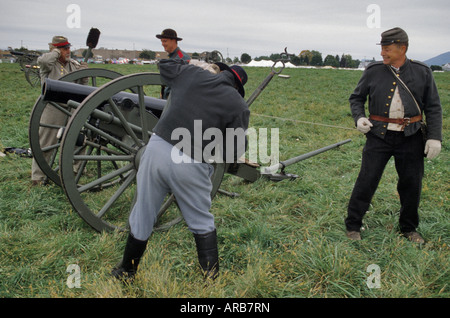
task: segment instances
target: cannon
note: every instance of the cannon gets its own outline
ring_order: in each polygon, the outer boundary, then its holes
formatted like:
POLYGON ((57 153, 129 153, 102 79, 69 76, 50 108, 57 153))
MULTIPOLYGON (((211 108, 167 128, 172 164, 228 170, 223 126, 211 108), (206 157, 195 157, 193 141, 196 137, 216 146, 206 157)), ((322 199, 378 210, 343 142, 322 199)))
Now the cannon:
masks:
POLYGON ((25 77, 27 81, 32 87, 36 87, 40 85, 41 81, 40 76, 40 69, 36 59, 43 53, 36 51, 10 51, 11 54, 17 57, 19 63, 22 71, 25 73, 25 77))
MULTIPOLYGON (((34 142, 32 148, 33 154, 51 151, 59 153, 59 164, 50 168, 51 163, 39 161, 52 174, 51 179, 61 186, 74 209, 86 223, 98 231, 127 230, 128 215, 131 211, 135 197, 135 181, 142 153, 151 137, 153 128, 156 124, 166 101, 147 96, 147 92, 155 91, 152 87, 161 85, 159 73, 141 73, 122 76, 103 74, 115 78, 100 87, 86 87, 70 82, 88 73, 76 74, 61 81, 47 81, 43 86, 43 90, 34 108, 55 107, 67 115, 67 125, 52 127, 58 132, 58 142, 49 149, 39 149, 39 143, 34 142)), ((212 199, 218 192, 230 195, 234 194, 219 189, 225 172, 252 182, 263 176, 272 180, 279 181, 287 178, 291 179, 297 176, 284 173, 284 169, 291 162, 282 162, 282 172, 276 174, 278 167, 272 167, 272 171, 260 171, 259 166, 248 162, 213 163, 215 169, 211 179, 213 186, 211 194, 212 199)), ((281 73, 273 68, 271 72, 249 99, 248 104, 252 103, 275 75, 281 73)), ((158 221, 171 205, 176 205, 176 198, 169 194, 159 212, 158 221)), ((315 151, 311 156, 337 147, 351 140, 347 140, 315 151)), ((30 121, 34 124, 34 133, 41 124, 34 116, 39 116, 39 111, 33 111, 30 121)), ((165 229, 180 221, 182 217, 178 217, 155 229, 165 229)), ((294 163, 310 156, 305 154, 290 161, 294 163)), ((32 131, 30 123, 30 145, 32 131)))
MULTIPOLYGON (((63 129, 67 123, 69 118, 72 114, 71 110, 64 105, 51 101, 44 101, 42 93, 33 106, 30 118, 29 127, 29 140, 34 158, 39 166, 46 176, 46 182, 51 181, 61 186, 59 171, 59 166, 57 160, 59 156, 60 140, 55 143, 45 145, 41 145, 39 139, 39 132, 42 127, 51 128, 57 130, 63 129), (56 112, 62 114, 66 119, 62 125, 55 125, 54 123, 44 122, 43 117, 44 112, 56 112)), ((123 76, 122 74, 110 70, 98 69, 84 69, 66 75, 58 80, 62 82, 67 82, 76 83, 84 79, 88 79, 88 85, 95 87, 100 86, 113 79, 123 76)))

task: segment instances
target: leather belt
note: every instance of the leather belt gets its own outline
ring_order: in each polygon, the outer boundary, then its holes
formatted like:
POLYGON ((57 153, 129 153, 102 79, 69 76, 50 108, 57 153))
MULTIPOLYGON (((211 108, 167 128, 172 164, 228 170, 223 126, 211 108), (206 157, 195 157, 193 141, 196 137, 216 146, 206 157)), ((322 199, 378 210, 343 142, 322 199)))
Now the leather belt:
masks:
POLYGON ((391 118, 375 115, 370 115, 369 118, 373 120, 378 121, 389 123, 393 123, 395 124, 402 125, 402 130, 407 126, 412 123, 421 121, 422 119, 422 115, 418 115, 410 118, 409 117, 401 118, 391 118))

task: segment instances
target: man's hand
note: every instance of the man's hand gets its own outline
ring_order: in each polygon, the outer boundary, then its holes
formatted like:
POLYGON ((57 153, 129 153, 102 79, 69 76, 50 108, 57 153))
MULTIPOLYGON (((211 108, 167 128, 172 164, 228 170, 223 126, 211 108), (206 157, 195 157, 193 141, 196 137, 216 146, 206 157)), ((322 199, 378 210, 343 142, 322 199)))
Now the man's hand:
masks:
POLYGON ((89 68, 88 65, 88 63, 83 61, 79 62, 80 64, 80 69, 85 69, 89 68))
POLYGON ((441 150, 441 141, 437 140, 430 139, 426 141, 424 153, 426 154, 428 159, 432 159, 439 155, 439 154, 441 150))
POLYGON ((210 64, 206 62, 192 59, 189 62, 190 65, 194 65, 206 70, 207 70, 213 74, 217 74, 220 73, 220 70, 218 66, 214 64, 210 64))
POLYGON ((57 48, 52 46, 50 50, 50 52, 54 52, 53 51, 58 53, 58 58, 61 54, 61 53, 60 49, 57 48))
POLYGON ((357 130, 364 134, 368 133, 373 125, 367 118, 363 117, 362 117, 358 119, 357 124, 357 130))

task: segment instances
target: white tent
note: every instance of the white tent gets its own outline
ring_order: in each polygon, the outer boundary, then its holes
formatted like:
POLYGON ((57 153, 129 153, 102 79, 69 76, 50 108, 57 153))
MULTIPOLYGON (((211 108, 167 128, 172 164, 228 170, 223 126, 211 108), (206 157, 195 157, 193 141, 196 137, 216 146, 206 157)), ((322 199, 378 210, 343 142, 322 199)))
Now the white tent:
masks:
MULTIPOLYGON (((264 60, 258 61, 252 60, 252 61, 245 65, 245 66, 256 67, 272 67, 274 64, 274 62, 270 60, 264 60)), ((290 62, 288 62, 284 64, 286 68, 295 68, 297 67, 290 62)), ((278 62, 276 66, 276 67, 280 67, 282 66, 281 62, 278 62)))

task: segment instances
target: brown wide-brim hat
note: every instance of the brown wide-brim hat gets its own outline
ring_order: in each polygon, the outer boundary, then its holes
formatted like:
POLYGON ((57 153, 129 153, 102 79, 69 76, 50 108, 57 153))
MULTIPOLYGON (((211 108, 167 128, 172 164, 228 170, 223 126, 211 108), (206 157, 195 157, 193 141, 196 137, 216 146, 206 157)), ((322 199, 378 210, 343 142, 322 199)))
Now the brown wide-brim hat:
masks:
POLYGON ((57 48, 63 48, 70 47, 71 45, 66 37, 62 36, 54 36, 51 43, 49 43, 49 45, 57 48))
POLYGON ((162 31, 161 34, 157 34, 156 37, 159 39, 165 38, 170 39, 174 39, 178 41, 180 41, 183 39, 178 37, 176 31, 172 29, 166 29, 162 31))
POLYGON ((394 28, 393 28, 386 31, 381 34, 381 42, 376 44, 384 46, 396 43, 408 43, 409 39, 407 33, 402 29, 398 27, 394 28))

